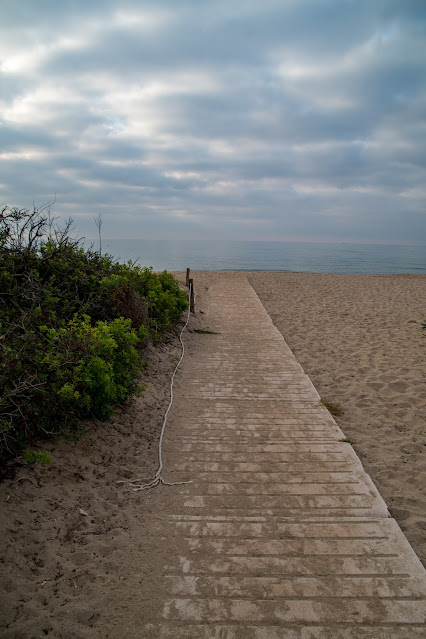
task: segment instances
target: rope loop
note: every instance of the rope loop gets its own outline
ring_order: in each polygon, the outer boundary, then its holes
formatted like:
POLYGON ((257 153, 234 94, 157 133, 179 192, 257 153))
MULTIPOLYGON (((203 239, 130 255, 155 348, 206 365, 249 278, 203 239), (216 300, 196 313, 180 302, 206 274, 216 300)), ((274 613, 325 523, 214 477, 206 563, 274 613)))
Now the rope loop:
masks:
POLYGON ((170 390, 170 402, 166 411, 161 430, 158 453, 158 459, 159 463, 158 468, 152 480, 147 483, 142 483, 146 478, 130 480, 120 480, 116 483, 128 483, 133 491, 133 492, 146 491, 147 493, 151 492, 161 484, 171 486, 189 484, 193 481, 177 482, 170 483, 163 480, 162 475, 163 466, 162 451, 163 440, 167 422, 168 416, 173 404, 174 396, 173 390, 175 377, 178 369, 184 359, 185 349, 184 343, 182 337, 184 332, 188 325, 190 317, 190 302, 192 290, 192 283, 189 287, 188 300, 188 313, 186 321, 180 333, 179 338, 182 350, 181 356, 174 370, 171 381, 170 390))

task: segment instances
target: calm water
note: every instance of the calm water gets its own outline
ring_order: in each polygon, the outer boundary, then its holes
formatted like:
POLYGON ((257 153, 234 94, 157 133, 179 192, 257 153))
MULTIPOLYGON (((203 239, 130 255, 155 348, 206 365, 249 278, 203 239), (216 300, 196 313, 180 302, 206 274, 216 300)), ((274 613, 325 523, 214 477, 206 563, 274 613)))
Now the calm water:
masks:
POLYGON ((262 271, 310 272, 319 273, 370 274, 426 273, 426 246, 396 246, 349 244, 334 244, 287 242, 233 242, 178 240, 129 240, 103 240, 103 251, 109 253, 121 261, 135 260, 139 258, 138 264, 142 266, 152 266, 154 270, 182 271, 189 267, 193 270, 262 271))

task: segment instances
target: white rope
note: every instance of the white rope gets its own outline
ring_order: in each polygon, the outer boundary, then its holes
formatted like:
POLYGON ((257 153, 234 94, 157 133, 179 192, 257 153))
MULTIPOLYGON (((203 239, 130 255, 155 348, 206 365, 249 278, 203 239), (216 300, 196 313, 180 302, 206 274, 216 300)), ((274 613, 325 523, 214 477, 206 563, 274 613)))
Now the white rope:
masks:
POLYGON ((168 416, 172 406, 174 397, 173 390, 175 377, 178 369, 184 358, 185 348, 182 337, 183 333, 188 325, 190 317, 190 304, 192 289, 192 284, 189 288, 188 302, 189 306, 187 319, 180 333, 179 339, 181 344, 182 350, 181 356, 174 370, 171 381, 170 392, 170 402, 166 411, 160 436, 158 454, 159 465, 153 479, 147 483, 141 483, 147 478, 140 478, 132 480, 121 480, 116 483, 128 483, 134 492, 147 490, 149 493, 161 484, 171 486, 192 483, 192 481, 178 482, 169 483, 163 480, 161 474, 163 469, 162 448, 163 440, 167 422, 168 416))

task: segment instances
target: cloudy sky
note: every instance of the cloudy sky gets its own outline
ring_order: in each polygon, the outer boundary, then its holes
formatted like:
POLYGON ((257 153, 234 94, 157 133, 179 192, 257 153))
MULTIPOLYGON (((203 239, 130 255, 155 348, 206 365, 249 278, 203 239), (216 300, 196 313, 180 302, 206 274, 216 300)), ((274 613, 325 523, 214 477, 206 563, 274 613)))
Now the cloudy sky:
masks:
POLYGON ((96 237, 94 217, 101 213, 105 238, 208 238, 426 243, 426 0, 61 0, 0 0, 0 203, 25 207, 44 204, 56 195, 55 214, 74 217, 81 235, 96 237))

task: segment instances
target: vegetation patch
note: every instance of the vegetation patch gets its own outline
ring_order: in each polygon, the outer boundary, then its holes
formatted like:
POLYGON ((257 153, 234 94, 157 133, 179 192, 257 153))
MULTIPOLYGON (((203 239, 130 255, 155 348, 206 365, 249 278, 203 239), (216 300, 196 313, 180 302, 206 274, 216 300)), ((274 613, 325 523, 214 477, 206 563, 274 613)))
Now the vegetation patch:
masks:
POLYGON ((327 401, 328 400, 321 400, 321 402, 327 409, 330 413, 332 415, 338 417, 342 415, 343 415, 343 409, 340 404, 335 403, 327 401))
POLYGON ((169 272, 153 273, 152 268, 142 268, 131 263, 121 264, 108 255, 82 246, 82 241, 71 238, 72 220, 59 227, 47 207, 30 211, 4 206, 0 212, 0 459, 22 452, 34 438, 55 433, 69 433, 76 429, 82 419, 94 417, 104 422, 110 417, 115 407, 140 391, 136 379, 143 362, 144 347, 149 339, 156 343, 160 342, 163 334, 178 323, 187 304, 186 295, 169 272))
POLYGON ((24 451, 23 456, 24 462, 28 464, 36 463, 42 466, 47 466, 51 463, 52 459, 50 455, 45 451, 40 451, 32 450, 28 448, 24 451))

